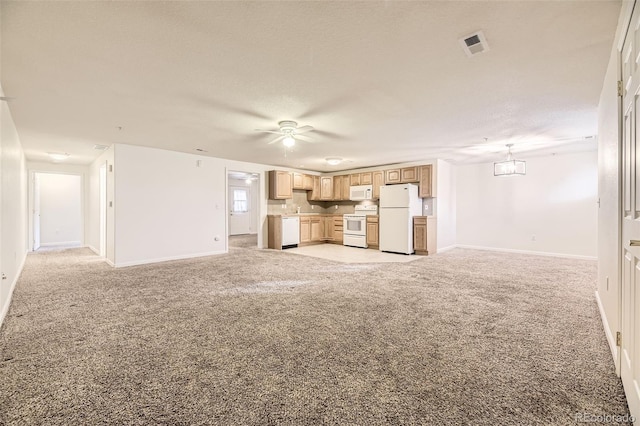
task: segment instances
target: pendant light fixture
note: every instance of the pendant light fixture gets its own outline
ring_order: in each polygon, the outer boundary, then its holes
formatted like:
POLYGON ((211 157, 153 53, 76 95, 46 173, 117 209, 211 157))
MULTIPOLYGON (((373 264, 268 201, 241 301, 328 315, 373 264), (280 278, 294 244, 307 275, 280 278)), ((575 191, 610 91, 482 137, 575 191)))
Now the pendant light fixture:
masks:
POLYGON ((514 144, 507 144, 506 146, 508 149, 508 153, 506 161, 498 162, 494 162, 494 176, 503 176, 522 175, 526 175, 526 162, 521 160, 514 160, 511 152, 511 148, 514 144))

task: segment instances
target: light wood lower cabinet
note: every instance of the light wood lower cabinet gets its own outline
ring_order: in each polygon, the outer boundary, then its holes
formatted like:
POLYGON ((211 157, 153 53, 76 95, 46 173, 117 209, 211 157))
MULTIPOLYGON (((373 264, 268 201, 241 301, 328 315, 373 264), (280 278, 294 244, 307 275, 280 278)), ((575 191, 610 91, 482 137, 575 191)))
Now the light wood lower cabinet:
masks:
POLYGON ((308 216, 301 216, 300 219, 300 243, 309 243, 311 240, 311 236, 310 217, 308 216))
POLYGON ((332 218, 333 238, 331 242, 338 244, 343 244, 343 219, 342 215, 334 215, 332 218))
POLYGON ((414 216, 413 218, 414 250, 417 255, 427 255, 436 253, 436 219, 430 216, 414 216))
POLYGON ((324 218, 319 216, 310 216, 310 242, 319 242, 323 240, 324 234, 324 218))
POLYGON ((366 242, 369 247, 374 248, 379 248, 379 220, 378 216, 371 215, 366 217, 366 242))

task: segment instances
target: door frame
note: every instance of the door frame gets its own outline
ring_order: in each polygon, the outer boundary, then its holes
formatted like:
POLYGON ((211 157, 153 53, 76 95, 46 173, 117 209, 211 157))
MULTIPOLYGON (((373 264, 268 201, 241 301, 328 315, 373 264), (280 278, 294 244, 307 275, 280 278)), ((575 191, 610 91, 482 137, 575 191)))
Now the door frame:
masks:
POLYGON ((252 196, 256 201, 253 206, 256 210, 256 218, 257 248, 264 248, 263 243, 266 239, 264 235, 266 231, 266 211, 267 213, 266 201, 265 170, 252 170, 241 167, 237 168, 225 167, 225 247, 224 249, 227 253, 229 249, 229 219, 230 203, 233 201, 229 199, 229 188, 230 190, 229 175, 232 173, 240 173, 251 174, 257 176, 256 187, 258 191, 252 191, 252 196))
POLYGON ((85 174, 80 172, 64 171, 57 171, 35 168, 37 169, 29 169, 28 174, 28 231, 28 251, 33 253, 34 241, 34 226, 33 213, 35 206, 34 194, 35 176, 37 174, 48 174, 67 175, 80 176, 80 223, 81 247, 86 247, 86 205, 86 183, 85 174))

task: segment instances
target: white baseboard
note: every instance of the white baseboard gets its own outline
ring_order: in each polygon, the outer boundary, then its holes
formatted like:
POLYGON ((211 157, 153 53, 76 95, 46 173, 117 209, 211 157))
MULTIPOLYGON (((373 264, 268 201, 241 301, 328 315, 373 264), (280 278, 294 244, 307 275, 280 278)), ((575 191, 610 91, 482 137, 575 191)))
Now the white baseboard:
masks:
POLYGON ((81 241, 63 241, 63 242, 43 243, 40 244, 41 247, 64 246, 68 246, 73 245, 82 246, 81 241))
POLYGON ((599 310, 605 333, 607 341, 609 345, 614 361, 617 376, 620 376, 620 368, 618 352, 618 348, 615 337, 609 325, 598 291, 595 291, 595 296, 597 304, 599 310))
POLYGON ((86 245, 88 246, 84 246, 88 248, 95 253, 95 254, 100 255, 100 254, 99 250, 98 250, 92 246, 90 245, 86 245))
POLYGON ((442 248, 437 248, 437 253, 442 253, 448 251, 449 251, 456 248, 458 246, 454 245, 450 245, 442 248))
POLYGON ((10 286, 10 291, 9 289, 8 297, 4 305, 0 311, 0 326, 2 325, 5 318, 9 310, 10 305, 12 300, 13 293, 18 280, 23 270, 26 260, 27 252, 25 252, 19 267, 13 280, 10 286))
POLYGON ((180 260, 201 257, 223 254, 227 253, 227 251, 223 250, 221 251, 216 251, 184 255, 167 257, 150 259, 135 261, 116 263, 115 267, 119 268, 140 265, 156 263, 176 260, 180 260))
POLYGON ((460 248, 465 248, 470 249, 503 252, 523 254, 536 255, 541 256, 556 257, 577 259, 588 260, 597 260, 597 256, 588 256, 567 254, 536 251, 523 250, 509 249, 489 247, 468 245, 464 245, 456 244, 455 247, 460 248))

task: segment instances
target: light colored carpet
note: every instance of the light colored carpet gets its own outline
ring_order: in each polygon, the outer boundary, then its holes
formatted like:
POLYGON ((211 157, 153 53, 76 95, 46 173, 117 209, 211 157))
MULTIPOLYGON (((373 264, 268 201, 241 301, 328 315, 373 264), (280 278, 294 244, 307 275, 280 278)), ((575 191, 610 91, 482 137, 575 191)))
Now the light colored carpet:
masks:
POLYGON ((237 235, 229 236, 229 247, 248 248, 257 248, 257 234, 244 234, 242 235, 237 235))
POLYGON ((576 413, 625 415, 627 408, 620 380, 616 377, 594 298, 595 262, 458 249, 406 263, 346 264, 270 250, 234 248, 226 255, 112 270, 86 249, 30 254, 16 289, 12 306, 0 333, 0 425, 128 424, 301 425, 331 424, 372 425, 556 425, 575 424, 576 413))
POLYGON ((318 244, 314 245, 285 249, 289 253, 314 257, 340 262, 349 263, 376 263, 399 262, 408 262, 419 259, 421 256, 383 252, 372 249, 366 249, 334 244, 318 244))

